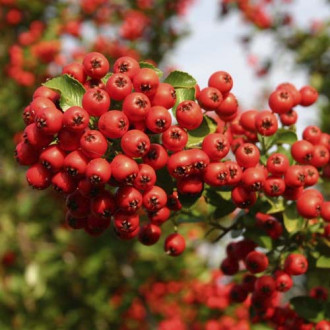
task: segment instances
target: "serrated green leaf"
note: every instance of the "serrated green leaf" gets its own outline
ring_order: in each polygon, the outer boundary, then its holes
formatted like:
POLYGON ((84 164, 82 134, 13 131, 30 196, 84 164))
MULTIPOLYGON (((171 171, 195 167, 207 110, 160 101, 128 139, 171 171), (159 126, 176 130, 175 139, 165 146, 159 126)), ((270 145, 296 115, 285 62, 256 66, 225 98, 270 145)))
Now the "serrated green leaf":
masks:
POLYGON ((284 225, 287 231, 291 234, 295 233, 300 230, 301 230, 305 220, 298 216, 295 203, 293 203, 287 207, 286 208, 283 213, 283 215, 284 225))
POLYGON ((188 100, 195 100, 195 89, 193 88, 177 88, 175 89, 176 93, 176 102, 172 109, 173 116, 174 114, 175 116, 177 106, 182 102, 188 100))
POLYGON ((175 88, 194 88, 197 83, 195 79, 189 74, 185 72, 179 71, 172 71, 165 80, 164 82, 170 84, 175 88))
POLYGON ((188 141, 186 147, 191 148, 199 146, 202 142, 204 138, 205 137, 210 134, 215 132, 217 127, 217 125, 215 121, 209 117, 208 116, 204 116, 202 124, 196 129, 194 130, 188 131, 188 141))
POLYGON ((85 89, 81 83, 67 74, 61 76, 51 79, 44 83, 43 85, 60 93, 61 94, 60 101, 60 105, 63 111, 65 111, 69 108, 73 106, 82 106, 82 98, 85 92, 85 89))
POLYGON ((324 319, 325 315, 325 312, 322 303, 318 301, 317 300, 307 296, 301 296, 299 297, 295 297, 289 300, 292 307, 297 313, 298 315, 311 322, 318 322, 324 319))
POLYGON ((148 68, 154 70, 160 79, 163 75, 163 72, 158 68, 157 68, 153 65, 150 63, 141 61, 140 63, 139 61, 140 68, 148 68))
POLYGON ((330 256, 328 256, 322 255, 321 257, 317 259, 316 263, 316 267, 319 268, 330 268, 330 256))
POLYGON ((298 140, 297 134, 294 132, 289 130, 279 129, 276 135, 276 143, 279 144, 292 144, 298 140))

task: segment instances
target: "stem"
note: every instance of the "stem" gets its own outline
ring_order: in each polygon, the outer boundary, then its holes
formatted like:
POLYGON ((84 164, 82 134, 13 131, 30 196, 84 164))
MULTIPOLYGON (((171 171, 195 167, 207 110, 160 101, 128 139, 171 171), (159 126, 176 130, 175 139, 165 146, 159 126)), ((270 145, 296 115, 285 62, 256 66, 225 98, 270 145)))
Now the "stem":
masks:
POLYGON ((235 222, 235 223, 228 227, 226 227, 220 226, 223 227, 219 229, 222 229, 223 231, 213 242, 213 243, 217 242, 233 229, 235 229, 237 226, 237 222, 235 222))

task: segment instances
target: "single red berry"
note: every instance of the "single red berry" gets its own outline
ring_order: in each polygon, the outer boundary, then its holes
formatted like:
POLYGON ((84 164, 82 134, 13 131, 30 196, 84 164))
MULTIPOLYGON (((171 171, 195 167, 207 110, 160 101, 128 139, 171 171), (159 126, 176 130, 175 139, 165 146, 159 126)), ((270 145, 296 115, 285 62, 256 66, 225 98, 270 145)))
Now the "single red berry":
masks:
POLYGON ((294 110, 292 109, 287 112, 282 114, 280 114, 280 120, 282 124, 282 125, 286 126, 290 126, 295 124, 297 122, 298 116, 297 112, 294 110))
POLYGON ((280 292, 286 292, 290 290, 293 285, 293 281, 290 275, 285 272, 281 270, 277 270, 274 275, 276 290, 280 292))
POLYGON ((294 100, 292 95, 289 91, 282 89, 278 90, 275 90, 270 96, 268 102, 269 100, 269 105, 272 111, 276 113, 281 114, 285 113, 291 110, 294 104, 294 100))
POLYGON ((98 124, 98 128, 103 135, 108 138, 114 139, 117 138, 121 138, 128 130, 129 126, 129 122, 127 116, 121 111, 117 110, 113 110, 105 113, 99 118, 98 124))
POLYGON ((309 189, 311 190, 306 190, 302 193, 301 194, 297 200, 297 210, 299 214, 305 218, 311 219, 319 216, 321 211, 321 207, 323 202, 323 197, 319 194, 313 193, 313 189, 309 189))
POLYGON ((255 126, 258 133, 264 136, 269 136, 275 134, 278 128, 278 123, 277 119, 275 115, 269 111, 263 111, 259 113, 258 113, 255 118, 255 126))
POLYGON ((112 177, 116 180, 121 183, 127 183, 132 184, 137 176, 139 171, 138 164, 132 159, 131 158, 121 154, 117 155, 111 162, 111 167, 112 177))
POLYGON ((81 131, 88 127, 89 121, 89 115, 86 110, 78 106, 73 106, 66 110, 63 115, 63 127, 69 130, 74 132, 77 131, 81 131))
POLYGON ((130 130, 123 135, 121 139, 121 147, 126 155, 130 157, 141 157, 145 156, 148 152, 150 148, 150 142, 149 138, 146 134, 139 130, 134 129, 136 130, 130 130))
POLYGON ((202 143, 202 149, 209 157, 211 161, 218 161, 225 157, 229 152, 230 148, 230 145, 228 139, 225 134, 217 133, 212 133, 214 134, 210 134, 205 137, 202 143))
POLYGON ((235 162, 231 161, 227 161, 223 163, 225 164, 225 165, 228 170, 228 172, 227 181, 228 185, 234 185, 238 184, 241 180, 242 174, 242 170, 240 166, 235 162))
POLYGON ((105 190, 101 192, 98 195, 91 199, 91 201, 90 205, 91 211, 95 216, 103 218, 110 218, 115 212, 117 208, 116 202, 112 194, 108 191, 105 190))
POLYGON ((180 126, 189 130, 193 130, 198 128, 201 124, 203 120, 203 114, 201 109, 199 105, 195 102, 190 100, 187 100, 180 103, 179 104, 176 109, 176 116, 178 123, 180 126))
POLYGON ((123 56, 125 57, 121 57, 116 60, 113 66, 113 69, 114 73, 119 73, 127 75, 131 80, 139 71, 140 69, 139 63, 133 58, 128 56, 123 56))
POLYGON ((98 158, 102 157, 105 153, 107 151, 108 145, 106 138, 104 137, 102 133, 96 130, 89 130, 84 133, 81 137, 80 142, 80 146, 82 151, 87 157, 92 158, 98 158))
POLYGON ((324 201, 321 206, 321 217, 322 217, 324 221, 329 222, 330 222, 330 202, 328 201, 324 201))
POLYGON ((161 187, 157 186, 153 186, 152 188, 147 191, 143 193, 143 205, 147 211, 155 211, 160 209, 166 205, 167 201, 167 197, 166 193, 161 187))
POLYGON ((44 134, 49 135, 53 135, 59 132, 59 131, 62 127, 63 113, 55 108, 45 108, 37 112, 35 117, 35 121, 37 129, 41 131, 44 134))
POLYGON ((319 127, 315 126, 308 126, 304 129, 303 134, 303 139, 306 140, 314 145, 318 144, 320 142, 321 138, 322 132, 319 127))
POLYGON ((166 130, 162 135, 162 143, 165 148, 171 151, 176 152, 182 150, 185 146, 188 140, 188 135, 185 130, 178 126, 172 126, 166 130))
POLYGON ((275 175, 281 175, 285 174, 290 165, 288 158, 284 154, 278 153, 273 153, 267 160, 267 170, 271 173, 275 175))
POLYGON ((300 105, 305 106, 309 106, 316 102, 318 98, 318 93, 315 88, 314 88, 310 86, 305 86, 300 89, 301 98, 300 105))
POLYGON ((87 164, 85 176, 93 185, 102 185, 106 184, 109 180, 111 176, 111 167, 110 163, 106 160, 102 158, 96 158, 94 159, 93 159, 87 164))
POLYGON ((84 153, 79 150, 75 150, 68 154, 65 158, 63 164, 64 169, 69 175, 73 177, 80 176, 84 175, 87 167, 88 162, 88 158, 86 157, 84 153))
POLYGON ((286 186, 296 188, 303 186, 305 183, 305 174, 304 167, 300 165, 291 165, 287 170, 284 176, 284 178, 286 186))
POLYGON ((72 63, 63 67, 62 72, 62 74, 67 74, 71 76, 83 84, 85 83, 87 77, 83 66, 81 63, 72 63))
POLYGON ((147 68, 142 68, 134 75, 133 80, 133 85, 136 92, 140 92, 143 93, 149 97, 152 97, 156 92, 159 85, 159 79, 155 71, 151 69, 147 68))
POLYGON ((271 276, 265 275, 258 278, 257 279, 255 283, 255 291, 256 293, 266 297, 270 297, 274 292, 276 289, 276 284, 274 280, 271 276))
MULTIPOLYGON (((255 132, 256 130, 256 116, 260 113, 256 110, 247 110, 242 113, 239 120, 239 123, 242 127, 244 129, 248 131, 255 132)), ((243 131, 242 133, 244 133, 244 130, 243 131)))
POLYGON ((239 270, 239 266, 238 262, 235 258, 231 258, 227 257, 222 262, 220 266, 220 268, 225 275, 231 275, 229 276, 236 274, 239 270))
POLYGON ((153 224, 146 224, 140 228, 139 237, 139 241, 143 244, 149 246, 154 244, 159 240, 161 233, 161 229, 157 226, 153 224))
POLYGON ((153 187, 156 182, 156 173, 155 171, 150 165, 146 164, 139 164, 139 171, 135 179, 133 184, 136 189, 143 190, 147 190, 153 187))
POLYGON ((294 159, 298 162, 302 164, 308 164, 312 162, 313 156, 314 146, 309 142, 305 140, 299 140, 301 141, 297 141, 292 145, 291 149, 291 153, 294 159))
POLYGON ((38 161, 38 153, 30 144, 26 143, 24 141, 17 144, 15 151, 15 158, 17 162, 21 165, 25 166, 28 165, 32 165, 38 161))
POLYGON ((266 255, 260 252, 256 251, 252 251, 246 256, 245 261, 246 268, 253 274, 262 272, 267 269, 269 263, 268 259, 266 255))
POLYGON ((238 207, 243 209, 252 207, 255 203, 257 198, 255 192, 246 190, 243 186, 237 186, 232 190, 231 194, 232 200, 236 205, 238 207))
POLYGON ((232 88, 233 84, 233 80, 230 74, 226 72, 222 71, 218 71, 213 73, 210 77, 208 81, 208 86, 213 87, 217 89, 223 94, 227 94, 232 88))
POLYGON ((223 99, 221 92, 217 89, 213 87, 206 87, 200 91, 198 99, 198 104, 199 102, 200 107, 207 111, 212 111, 217 109, 220 105, 223 99))
POLYGON ((259 149, 253 144, 249 143, 245 143, 239 147, 238 148, 235 153, 235 157, 238 164, 241 166, 246 168, 250 167, 254 167, 259 163, 260 155, 259 149))
POLYGON ((290 275, 300 275, 305 274, 308 268, 308 262, 306 258, 306 257, 301 254, 295 253, 288 255, 284 263, 284 271, 290 275))
POLYGON ((243 284, 236 284, 230 289, 229 296, 231 301, 233 302, 240 303, 244 302, 247 298, 248 296, 248 292, 243 284))
POLYGON ((173 233, 166 237, 164 245, 164 249, 167 254, 171 256, 178 256, 184 252, 186 244, 183 236, 177 233, 173 233))
POLYGON ((66 154, 59 146, 55 144, 56 145, 51 145, 43 150, 40 155, 39 158, 39 162, 48 170, 54 173, 59 171, 63 167, 66 154))
POLYGON ((172 118, 169 111, 165 108, 161 106, 155 106, 151 107, 146 117, 146 126, 151 132, 156 133, 161 133, 165 131, 170 127, 172 122, 172 118))
POLYGON ((161 225, 169 219, 170 215, 170 209, 166 206, 158 210, 154 211, 148 212, 148 217, 151 223, 156 225, 159 226, 161 225))
POLYGON ((120 187, 116 192, 115 198, 116 200, 116 204, 121 210, 122 211, 132 214, 132 213, 136 213, 138 210, 142 205, 142 196, 140 192, 138 190, 131 186, 123 186, 125 187, 120 187))
POLYGON ((109 95, 105 90, 98 88, 92 88, 88 90, 87 90, 82 99, 82 105, 85 110, 90 114, 88 115, 99 117, 103 114, 107 112, 109 110, 111 102, 109 95))
POLYGON ((211 186, 223 186, 227 184, 228 183, 227 181, 229 176, 229 172, 228 168, 225 163, 221 162, 217 162, 213 163, 210 163, 205 170, 203 176, 204 182, 211 186))
MULTIPOLYGON (((237 113, 238 107, 238 102, 234 94, 230 93, 223 97, 223 100, 215 111, 220 117, 225 116, 229 117, 234 115, 237 113)), ((231 118, 234 119, 234 118, 235 117, 231 118)))
POLYGON ((86 55, 83 60, 83 66, 85 73, 89 76, 94 79, 100 79, 105 76, 108 72, 110 67, 109 63, 105 56, 100 53, 96 52, 91 52, 86 55))
POLYGON ((265 182, 266 178, 264 169, 260 167, 251 167, 246 169, 245 169, 242 175, 242 182, 244 186, 247 190, 255 191, 259 191, 263 189, 265 182))
POLYGON ((203 191, 204 185, 204 183, 201 177, 197 175, 193 175, 188 177, 182 178, 177 181, 177 188, 179 193, 181 194, 185 194, 194 195, 199 194, 203 191))
POLYGON ((143 162, 149 165, 155 170, 157 170, 163 168, 167 163, 168 159, 168 155, 166 151, 162 145, 158 144, 151 144, 148 153, 144 156, 143 157, 143 162))
POLYGON ((114 220, 113 222, 114 226, 117 231, 127 233, 134 232, 139 225, 139 216, 136 214, 129 214, 125 212, 121 211, 118 211, 114 216, 114 220))
POLYGON ((79 148, 80 144, 80 139, 84 131, 78 131, 74 132, 64 128, 62 128, 59 132, 57 136, 58 140, 58 144, 61 149, 68 152, 69 151, 73 151, 79 148))
POLYGON ((51 182, 54 189, 56 191, 63 194, 69 194, 73 192, 77 187, 77 182, 71 177, 73 176, 69 176, 67 172, 61 171, 59 172, 58 172, 52 177, 51 182))
POLYGON ((151 100, 152 107, 153 106, 161 106, 167 108, 165 109, 169 109, 171 108, 175 105, 177 97, 176 96, 176 92, 173 86, 169 84, 165 83, 160 83, 156 91, 151 100))
POLYGON ((285 189, 286 188, 284 179, 274 176, 269 176, 271 177, 267 177, 264 184, 264 190, 265 194, 271 197, 281 196, 284 193, 285 189))
POLYGON ((51 173, 40 164, 36 163, 30 167, 29 168, 26 173, 26 178, 29 185, 36 189, 42 190, 47 188, 50 185, 52 176, 51 173))
POLYGON ((129 120, 129 121, 136 122, 144 121, 148 112, 149 111, 151 106, 149 98, 144 94, 142 93, 134 92, 125 97, 124 102, 123 100, 122 110, 129 120))
POLYGON ((119 73, 114 73, 108 80, 105 88, 111 99, 118 101, 122 100, 128 95, 132 92, 133 86, 133 85, 130 78, 125 74, 119 73))
POLYGON ((294 103, 294 107, 295 106, 299 104, 300 104, 301 100, 301 95, 300 93, 294 85, 290 83, 286 82, 287 83, 282 83, 279 85, 278 85, 276 89, 279 90, 286 90, 292 95, 294 103))

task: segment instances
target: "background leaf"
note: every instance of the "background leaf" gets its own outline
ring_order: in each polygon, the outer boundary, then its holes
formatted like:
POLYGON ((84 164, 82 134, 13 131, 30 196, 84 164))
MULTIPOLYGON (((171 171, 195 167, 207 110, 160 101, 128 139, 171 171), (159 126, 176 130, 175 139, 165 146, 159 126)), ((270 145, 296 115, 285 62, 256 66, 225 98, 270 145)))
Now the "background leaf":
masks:
POLYGON ((325 311, 324 310, 321 302, 317 301, 317 300, 307 296, 302 296, 298 297, 295 297, 290 300, 290 303, 293 308, 298 314, 300 316, 309 321, 314 322, 318 322, 324 319, 325 315, 325 311))

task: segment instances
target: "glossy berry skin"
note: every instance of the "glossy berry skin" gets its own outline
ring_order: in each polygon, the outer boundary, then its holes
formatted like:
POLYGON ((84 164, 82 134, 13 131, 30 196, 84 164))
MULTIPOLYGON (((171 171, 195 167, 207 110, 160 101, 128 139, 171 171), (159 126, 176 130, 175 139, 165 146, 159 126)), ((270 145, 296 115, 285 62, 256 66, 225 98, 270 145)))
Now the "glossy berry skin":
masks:
POLYGON ((303 186, 305 182, 305 174, 304 167, 300 165, 291 165, 287 170, 284 176, 284 178, 286 186, 294 188, 297 188, 303 186))
POLYGON ((220 117, 223 116, 231 116, 237 113, 238 107, 238 102, 234 94, 230 93, 229 94, 223 97, 223 100, 215 111, 220 117))
POLYGON ((114 62, 113 69, 114 73, 119 73, 127 75, 131 80, 139 71, 140 69, 139 63, 136 60, 131 57, 127 56, 124 56, 119 58, 114 62))
POLYGON ((164 244, 164 249, 167 254, 171 256, 178 256, 184 252, 186 244, 183 236, 177 233, 173 233, 166 237, 164 244))
POLYGON ((110 98, 108 94, 105 90, 98 88, 92 88, 88 90, 87 90, 82 99, 82 105, 84 109, 88 112, 90 116, 100 117, 100 116, 108 111, 110 107, 111 102, 110 98))
POLYGON ((255 127, 258 133, 264 136, 270 136, 276 133, 276 132, 278 128, 278 123, 277 119, 275 115, 269 111, 263 111, 259 113, 258 113, 255 118, 255 127))
POLYGON ((139 169, 138 165, 134 160, 127 156, 120 154, 116 156, 115 157, 111 163, 111 168, 112 176, 116 181, 124 183, 133 183, 137 175, 138 175, 139 169))
POLYGON ((129 126, 129 122, 127 117, 122 111, 116 110, 112 110, 103 114, 99 119, 98 124, 98 128, 102 134, 106 137, 111 139, 120 138, 128 131, 129 126))
POLYGON ((169 84, 165 83, 160 83, 156 91, 151 100, 152 107, 153 106, 161 106, 167 108, 165 109, 169 109, 171 108, 175 105, 176 101, 176 92, 173 86, 169 84))
POLYGON ((15 158, 17 162, 21 165, 25 166, 35 164, 38 160, 38 153, 30 144, 26 143, 24 141, 17 144, 15 151, 15 158))
POLYGON ((110 223, 110 219, 105 219, 98 217, 97 217, 93 215, 89 215, 87 219, 87 223, 85 227, 84 228, 85 232, 89 234, 90 236, 97 237, 104 233, 105 230, 109 227, 110 223))
POLYGON ((275 284, 276 286, 276 290, 280 292, 286 292, 290 290, 293 285, 293 281, 290 275, 283 271, 279 270, 277 270, 274 275, 275 284))
POLYGON ((296 111, 292 109, 287 112, 282 114, 280 114, 280 120, 282 124, 282 125, 286 126, 290 126, 295 124, 296 123, 298 119, 298 115, 296 111))
POLYGON ((295 106, 299 104, 300 104, 301 100, 301 95, 300 93, 294 85, 290 83, 286 82, 287 83, 281 83, 281 84, 277 86, 276 90, 286 90, 292 95, 294 103, 294 107, 295 106))
POLYGON ((227 94, 232 88, 233 84, 233 80, 230 74, 224 71, 218 71, 213 73, 210 77, 208 81, 208 86, 213 87, 217 89, 223 94, 227 94))
POLYGON ((182 150, 185 146, 188 140, 188 135, 185 130, 180 127, 175 125, 176 126, 172 126, 168 129, 162 134, 162 143, 165 148, 171 151, 176 152, 182 150))
POLYGON ((107 150, 108 146, 107 140, 106 139, 101 132, 100 132, 96 130, 89 130, 84 133, 81 137, 80 142, 80 146, 83 153, 89 158, 99 158, 103 156, 107 150))
POLYGON ((217 162, 213 163, 210 163, 205 170, 203 176, 204 182, 211 186, 223 186, 227 184, 227 180, 229 175, 229 171, 225 163, 221 162, 217 162))
POLYGON ((284 271, 289 274, 292 275, 300 275, 305 274, 308 268, 308 262, 305 256, 301 255, 302 254, 293 253, 288 256, 285 260, 284 265, 284 271))
POLYGON ((225 157, 229 152, 230 148, 230 145, 228 139, 224 134, 218 133, 214 133, 207 135, 203 140, 202 145, 202 149, 209 157, 211 161, 218 161, 225 157))
POLYGON ((146 134, 139 130, 130 130, 124 134, 121 139, 121 147, 126 155, 130 157, 142 157, 147 154, 150 148, 150 142, 149 138, 146 134))
POLYGON ((58 140, 58 144, 61 149, 67 152, 72 151, 73 151, 79 148, 80 144, 80 139, 84 131, 73 132, 64 128, 62 128, 57 135, 58 140))
POLYGON ((237 185, 241 180, 242 174, 242 170, 240 166, 235 162, 231 161, 227 161, 226 160, 225 165, 228 170, 227 183, 230 185, 237 185))
POLYGON ((166 193, 161 187, 157 186, 154 186, 147 191, 143 193, 143 205, 147 211, 156 211, 160 209, 166 205, 167 201, 167 197, 166 193))
POLYGON ((95 197, 91 199, 90 208, 92 213, 96 216, 102 218, 110 218, 115 212, 117 208, 116 202, 114 196, 108 191, 103 191, 100 193, 95 197))
POLYGON ((244 302, 247 298, 248 296, 248 292, 243 284, 235 284, 230 290, 229 297, 230 295, 230 300, 234 302, 240 303, 244 302))
POLYGON ((89 122, 89 115, 87 111, 82 108, 78 106, 73 106, 66 110, 63 115, 63 127, 73 132, 85 130, 84 129, 88 126, 89 122))
POLYGON ((108 61, 105 57, 105 56, 100 53, 96 52, 91 52, 86 55, 83 60, 83 66, 85 73, 89 76, 94 79, 100 79, 106 75, 109 70, 110 66, 108 61))
POLYGON ((278 90, 275 90, 270 96, 268 102, 271 109, 274 113, 282 114, 287 112, 291 110, 294 104, 294 101, 292 96, 291 93, 286 90, 282 89, 278 90))
POLYGON ((188 150, 184 150, 175 153, 170 156, 167 163, 167 169, 170 175, 178 179, 183 177, 187 177, 188 175, 192 174, 192 163, 191 152, 190 154, 188 150))
POLYGON ((162 145, 158 144, 151 144, 148 153, 144 156, 143 157, 143 162, 149 165, 155 170, 157 170, 163 168, 167 163, 168 159, 168 155, 166 151, 162 145))
POLYGON ((31 102, 29 111, 31 115, 36 116, 39 112, 43 110, 43 109, 50 108, 56 109, 54 102, 53 102, 49 99, 45 97, 37 97, 31 102))
POLYGON ((239 270, 239 265, 237 260, 236 259, 227 257, 222 262, 220 266, 220 268, 225 275, 231 275, 229 276, 236 274, 239 270))
POLYGON ((276 289, 276 284, 274 280, 271 276, 265 275, 258 278, 257 279, 255 283, 255 291, 256 293, 266 297, 270 297, 274 292, 276 289))
POLYGON ((106 160, 102 158, 95 158, 90 161, 87 165, 85 175, 88 180, 94 185, 102 185, 106 184, 109 180, 111 176, 111 167, 110 163, 106 160))
POLYGON ((180 179, 177 182, 177 188, 179 193, 182 194, 195 195, 199 194, 203 191, 204 185, 204 183, 201 177, 197 175, 193 175, 188 177, 180 179))
POLYGON ((133 78, 133 85, 136 92, 140 92, 143 93, 149 97, 152 97, 156 92, 159 85, 159 79, 155 71, 151 69, 147 68, 143 68, 138 71, 138 72, 133 78))
POLYGON ((321 139, 322 132, 319 127, 315 126, 308 126, 304 129, 303 134, 303 139, 306 140, 314 145, 319 143, 321 139))
POLYGON ((242 182, 245 188, 251 191, 257 191, 262 190, 265 183, 266 178, 264 169, 259 167, 260 168, 254 168, 250 167, 245 170, 242 175, 242 182))
POLYGON ((284 154, 278 153, 274 153, 267 159, 267 163, 266 165, 269 172, 275 175, 284 175, 289 167, 290 165, 288 158, 284 154))
POLYGON ((252 251, 247 255, 245 259, 245 263, 247 270, 254 274, 262 272, 267 269, 269 263, 268 259, 266 255, 260 252, 256 251, 252 251))
POLYGON ((177 107, 176 112, 176 116, 178 123, 180 126, 189 130, 193 130, 199 127, 201 124, 203 120, 203 114, 201 109, 199 105, 195 102, 190 100, 188 100, 181 102, 177 107))
POLYGON ((254 191, 249 191, 244 188, 241 186, 236 186, 232 191, 231 195, 232 199, 232 200, 236 205, 238 207, 244 209, 244 208, 248 208, 254 205, 257 199, 256 194, 254 191))
POLYGON ((271 197, 281 196, 284 192, 286 187, 285 185, 285 181, 281 178, 274 176, 269 176, 271 177, 267 177, 264 184, 264 190, 265 194, 271 197))
POLYGON ((301 141, 297 141, 292 145, 291 149, 291 153, 294 159, 298 162, 302 164, 307 164, 311 163, 313 156, 314 147, 310 142, 303 140, 299 140, 301 141))
POLYGON ((90 211, 90 200, 84 196, 78 191, 76 189, 76 191, 68 195, 66 199, 66 205, 72 216, 79 218, 82 218, 87 217, 90 211))
POLYGON ((88 162, 88 158, 86 157, 84 153, 79 150, 75 150, 68 154, 65 158, 63 164, 64 169, 70 176, 75 177, 84 175, 87 167, 88 162))
POLYGON ((136 213, 138 209, 142 206, 142 196, 140 192, 136 189, 134 187, 128 186, 123 186, 125 187, 120 187, 117 191, 115 197, 116 201, 116 205, 123 211, 132 214, 132 213, 136 213))
POLYGON ((49 135, 53 135, 57 133, 62 127, 63 113, 55 108, 44 108, 37 113, 35 117, 35 121, 37 129, 41 131, 44 134, 49 135))
POLYGON ((314 148, 311 163, 314 166, 318 168, 325 166, 329 162, 330 156, 329 152, 326 146, 322 145, 315 145, 314 148))
POLYGON ((207 111, 212 111, 218 108, 220 105, 223 99, 222 95, 220 91, 213 87, 206 87, 200 91, 198 99, 198 104, 199 102, 200 107, 207 111))
POLYGON ((140 228, 140 230, 138 238, 141 243, 148 246, 155 244, 159 240, 161 233, 161 228, 153 224, 146 224, 140 228))
POLYGON ((138 226, 139 228, 139 216, 136 214, 129 214, 125 212, 121 211, 119 211, 115 213, 113 223, 116 230, 120 232, 126 233, 130 233, 135 231, 138 226))
POLYGON ((307 191, 303 192, 297 200, 297 210, 299 214, 305 218, 311 219, 319 216, 321 211, 321 207, 323 202, 323 198, 319 194, 315 194, 306 190, 307 191))
POLYGON ((321 208, 321 216, 325 222, 330 222, 330 202, 328 201, 326 201, 322 203, 321 208))
POLYGON ((239 120, 239 124, 246 130, 253 132, 257 131, 256 130, 256 116, 260 113, 256 110, 247 110, 242 113, 239 120))
POLYGON ((150 165, 146 164, 139 164, 139 171, 135 179, 133 184, 136 189, 144 191, 149 189, 153 187, 156 182, 156 173, 155 171, 150 165))
POLYGON ((305 187, 310 186, 317 184, 319 177, 319 173, 317 169, 314 166, 310 165, 306 165, 304 166, 305 178, 305 182, 304 180, 305 187))
POLYGON ((61 171, 59 172, 58 172, 52 177, 51 181, 52 185, 55 190, 56 191, 65 195, 71 193, 75 190, 77 186, 77 182, 71 177, 73 176, 69 176, 67 172, 61 171))
POLYGON ((26 173, 26 178, 29 185, 36 189, 42 190, 47 188, 50 185, 51 181, 51 173, 40 164, 36 163, 30 167, 29 168, 26 173))
POLYGON ((68 211, 66 214, 65 218, 65 222, 68 227, 75 230, 82 229, 86 226, 87 222, 87 217, 79 218, 78 218, 74 216, 68 211))
POLYGON ((249 143, 245 143, 239 147, 238 148, 235 153, 235 157, 238 164, 243 167, 247 168, 256 166, 259 163, 260 155, 259 149, 253 144, 249 143))
POLYGON ((84 84, 87 78, 83 65, 80 63, 72 63, 63 67, 62 74, 67 74, 79 81, 80 83, 84 84))
POLYGON ((135 122, 139 122, 145 120, 147 114, 150 109, 151 105, 150 101, 148 97, 142 93, 134 92, 125 97, 124 102, 123 100, 122 110, 129 120, 130 121, 135 122))
POLYGON ((48 170, 54 173, 57 172, 63 167, 64 161, 66 154, 58 145, 50 145, 50 146, 44 149, 41 153, 39 157, 39 162, 48 170))
POLYGON ((133 88, 133 85, 130 78, 127 75, 119 73, 114 73, 108 80, 105 88, 111 99, 118 101, 119 101, 123 100, 126 96, 130 94, 133 88))
POLYGON ((151 132, 156 133, 161 133, 165 131, 170 127, 172 122, 172 118, 169 111, 164 107, 160 106, 152 106, 149 111, 146 117, 146 126, 151 132))
POLYGON ((43 97, 47 98, 53 102, 55 103, 55 102, 59 100, 60 96, 60 94, 49 88, 45 86, 40 86, 34 91, 33 95, 33 99, 35 99, 38 97, 43 97))
POLYGON ((318 97, 318 92, 313 87, 309 86, 305 86, 300 89, 301 98, 300 105, 305 106, 309 106, 313 104, 317 101, 318 97))

